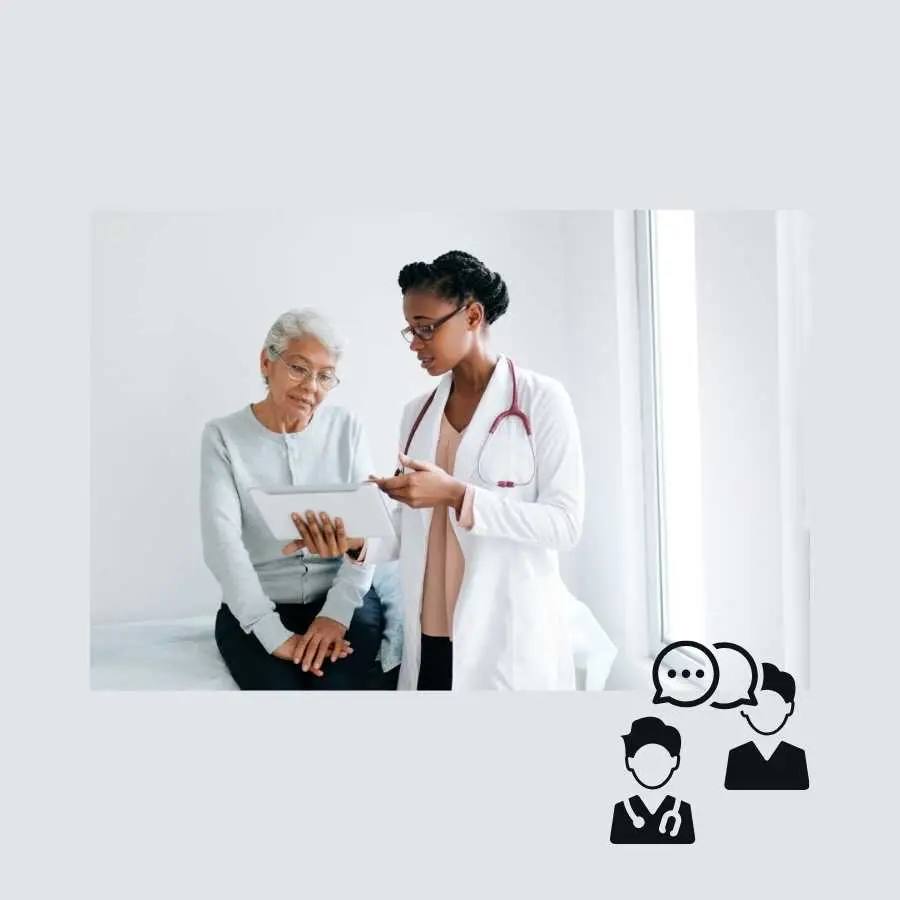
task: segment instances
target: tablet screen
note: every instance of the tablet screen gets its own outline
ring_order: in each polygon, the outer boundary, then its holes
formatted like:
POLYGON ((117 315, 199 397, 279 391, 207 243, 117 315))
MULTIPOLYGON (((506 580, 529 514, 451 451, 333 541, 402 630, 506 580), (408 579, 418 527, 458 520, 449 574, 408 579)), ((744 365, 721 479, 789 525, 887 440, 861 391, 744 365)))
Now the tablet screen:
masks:
POLYGON ((333 520, 339 517, 343 520, 347 536, 353 538, 382 538, 394 537, 393 524, 386 498, 375 483, 366 482, 361 484, 303 487, 253 488, 250 493, 274 537, 285 542, 295 540, 299 535, 292 518, 293 513, 304 515, 309 509, 317 513, 325 512, 333 520))

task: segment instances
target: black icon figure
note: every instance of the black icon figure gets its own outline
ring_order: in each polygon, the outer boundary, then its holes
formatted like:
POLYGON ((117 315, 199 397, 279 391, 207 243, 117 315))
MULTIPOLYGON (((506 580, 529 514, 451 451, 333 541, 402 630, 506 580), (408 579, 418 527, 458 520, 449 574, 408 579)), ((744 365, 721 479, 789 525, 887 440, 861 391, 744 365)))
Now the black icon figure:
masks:
POLYGON ((764 739, 750 741, 729 751, 724 787, 731 790, 801 790, 809 788, 809 781, 805 753, 802 749, 782 741, 772 750, 771 736, 781 730, 794 711, 795 681, 791 675, 766 662, 762 664, 763 676, 761 688, 757 694, 757 704, 748 710, 742 708, 741 713, 752 729, 764 739), (763 750, 769 750, 768 755, 763 755, 763 750))
MULTIPOLYGON (((616 804, 613 813, 610 841, 615 844, 692 844, 695 839, 690 805, 667 794, 660 802, 651 801, 650 794, 632 796, 616 804)), ((681 737, 677 729, 654 717, 644 717, 633 721, 629 734, 622 736, 625 745, 626 767, 643 788, 654 791, 664 786, 671 778, 680 763, 681 737)))

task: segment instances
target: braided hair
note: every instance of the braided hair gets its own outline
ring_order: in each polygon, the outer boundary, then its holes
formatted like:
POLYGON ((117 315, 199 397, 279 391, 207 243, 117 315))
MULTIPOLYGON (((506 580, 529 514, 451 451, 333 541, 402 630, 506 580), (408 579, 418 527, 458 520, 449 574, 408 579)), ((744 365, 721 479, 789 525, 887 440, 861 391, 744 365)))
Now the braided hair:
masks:
POLYGON ((403 267, 399 274, 398 283, 404 295, 408 290, 429 291, 444 299, 454 302, 460 307, 470 298, 482 304, 489 325, 506 312, 509 302, 507 286, 499 274, 490 270, 478 259, 469 253, 461 251, 450 251, 436 258, 432 263, 414 262, 403 267))

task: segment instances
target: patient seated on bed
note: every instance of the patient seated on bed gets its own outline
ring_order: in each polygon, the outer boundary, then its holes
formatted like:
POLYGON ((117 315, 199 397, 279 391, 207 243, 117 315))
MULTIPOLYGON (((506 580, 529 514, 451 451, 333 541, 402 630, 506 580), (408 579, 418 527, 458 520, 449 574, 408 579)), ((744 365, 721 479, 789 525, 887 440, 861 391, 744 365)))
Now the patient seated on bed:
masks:
POLYGON ((255 487, 269 488, 310 484, 350 484, 364 482, 373 468, 360 420, 347 409, 324 401, 339 382, 336 372, 344 344, 329 321, 313 310, 291 310, 279 316, 267 334, 257 363, 266 387, 266 398, 206 424, 202 435, 200 485, 201 525, 204 559, 222 589, 222 602, 215 624, 216 645, 237 685, 244 690, 360 690, 379 682, 377 660, 385 631, 385 610, 373 582, 375 566, 364 561, 362 539, 344 534, 340 523, 325 521, 325 532, 311 525, 295 552, 283 554, 284 542, 273 537, 249 493, 255 487))

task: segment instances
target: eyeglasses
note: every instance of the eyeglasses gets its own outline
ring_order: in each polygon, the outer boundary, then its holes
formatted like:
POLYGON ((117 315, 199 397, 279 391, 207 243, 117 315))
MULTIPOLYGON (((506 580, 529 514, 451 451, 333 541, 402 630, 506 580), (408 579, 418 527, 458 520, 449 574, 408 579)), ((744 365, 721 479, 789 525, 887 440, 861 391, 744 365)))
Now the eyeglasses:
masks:
POLYGON ((423 341, 430 341, 439 327, 448 321, 459 312, 467 308, 470 304, 466 303, 447 315, 433 322, 424 325, 414 326, 408 326, 401 331, 401 335, 407 343, 411 343, 414 335, 423 341))
POLYGON ((280 353, 270 348, 273 353, 280 359, 287 369, 288 376, 293 381, 301 383, 314 377, 318 388, 326 392, 331 390, 339 384, 340 380, 333 371, 327 370, 314 373, 306 366, 287 362, 280 353))

